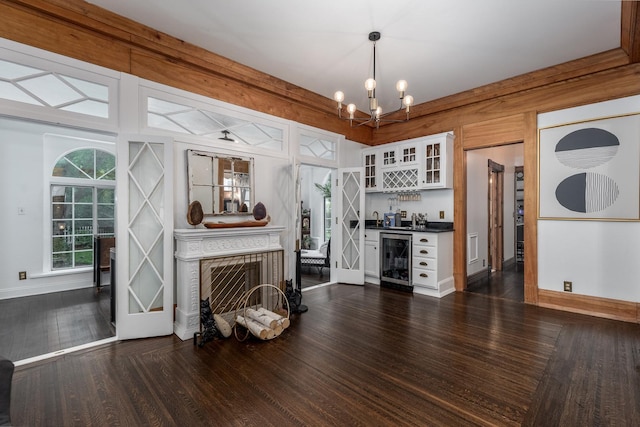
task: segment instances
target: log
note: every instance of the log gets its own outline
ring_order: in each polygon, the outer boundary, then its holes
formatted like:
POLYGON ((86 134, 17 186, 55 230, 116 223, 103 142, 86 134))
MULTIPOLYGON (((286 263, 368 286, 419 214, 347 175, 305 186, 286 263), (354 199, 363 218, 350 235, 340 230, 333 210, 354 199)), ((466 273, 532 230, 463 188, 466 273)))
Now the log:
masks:
POLYGON ((245 312, 248 317, 253 320, 268 328, 273 329, 278 325, 278 321, 270 317, 263 313, 251 308, 245 308, 245 312))
POLYGON ((265 340, 270 339, 275 337, 275 333, 273 330, 266 327, 256 322, 251 319, 246 319, 242 316, 238 315, 236 319, 236 322, 248 329, 253 335, 260 339, 265 340))
POLYGON ((285 329, 290 326, 290 320, 286 317, 284 317, 280 315, 262 307, 258 308, 258 312, 278 321, 284 330, 285 329))

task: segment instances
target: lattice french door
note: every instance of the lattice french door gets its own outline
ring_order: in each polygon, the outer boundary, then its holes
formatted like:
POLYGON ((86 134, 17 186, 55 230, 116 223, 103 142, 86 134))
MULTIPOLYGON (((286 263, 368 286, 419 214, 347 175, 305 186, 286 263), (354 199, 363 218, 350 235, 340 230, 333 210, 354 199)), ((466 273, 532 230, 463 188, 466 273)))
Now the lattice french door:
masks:
POLYGON ((172 139, 136 135, 120 137, 118 142, 117 173, 117 209, 118 231, 116 243, 116 326, 119 340, 173 334, 173 143, 172 139))
POLYGON ((363 285, 364 280, 364 168, 347 168, 339 169, 331 175, 336 184, 334 194, 338 197, 332 197, 332 200, 336 200, 335 227, 335 232, 332 232, 332 240, 331 261, 335 265, 338 282, 345 283, 363 285))

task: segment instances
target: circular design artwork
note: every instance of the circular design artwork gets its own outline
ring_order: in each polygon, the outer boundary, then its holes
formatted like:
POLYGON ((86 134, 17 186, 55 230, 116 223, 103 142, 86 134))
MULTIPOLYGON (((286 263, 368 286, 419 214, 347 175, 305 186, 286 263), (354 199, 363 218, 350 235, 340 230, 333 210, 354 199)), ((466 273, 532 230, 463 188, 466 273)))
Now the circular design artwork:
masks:
POLYGON ((555 195, 558 202, 564 207, 572 211, 582 213, 592 213, 601 211, 614 204, 619 195, 619 190, 618 186, 614 180, 606 175, 590 172, 586 172, 573 175, 566 178, 556 187, 555 195))
POLYGON ((620 145, 618 138, 612 133, 600 128, 586 128, 571 132, 560 139, 555 148, 556 157, 560 162, 566 166, 577 169, 588 169, 599 166, 611 160, 616 154, 620 145))

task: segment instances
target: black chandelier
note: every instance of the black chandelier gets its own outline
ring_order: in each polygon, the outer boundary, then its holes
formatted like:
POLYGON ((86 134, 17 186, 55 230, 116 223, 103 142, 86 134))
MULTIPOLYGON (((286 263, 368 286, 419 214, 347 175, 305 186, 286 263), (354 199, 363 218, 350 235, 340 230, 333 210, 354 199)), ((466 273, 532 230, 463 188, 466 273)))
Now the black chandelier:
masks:
POLYGON ((400 102, 400 107, 396 110, 382 115, 382 110, 378 103, 376 96, 376 43, 381 37, 380 32, 375 31, 370 33, 368 37, 373 43, 373 77, 365 80, 365 87, 369 101, 369 109, 370 115, 367 117, 356 117, 355 115, 357 108, 355 104, 351 103, 347 105, 346 109, 349 114, 348 118, 342 116, 342 103, 345 97, 343 91, 336 91, 334 95, 334 99, 337 103, 338 113, 339 118, 350 121, 350 125, 353 127, 361 126, 370 123, 375 123, 377 128, 380 122, 403 122, 409 120, 410 108, 414 100, 411 95, 404 95, 408 85, 406 80, 399 80, 396 84, 396 90, 398 91, 400 102), (406 118, 401 120, 399 119, 387 119, 386 117, 403 109, 403 107, 406 111, 406 118))

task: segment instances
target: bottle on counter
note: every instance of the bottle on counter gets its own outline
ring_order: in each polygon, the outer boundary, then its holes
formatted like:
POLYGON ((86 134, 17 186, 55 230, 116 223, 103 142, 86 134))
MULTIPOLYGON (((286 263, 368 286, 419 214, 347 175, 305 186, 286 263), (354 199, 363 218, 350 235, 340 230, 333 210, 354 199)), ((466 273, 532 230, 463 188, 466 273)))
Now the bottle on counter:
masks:
POLYGON ((397 227, 401 226, 402 219, 401 218, 401 212, 398 208, 395 214, 395 226, 397 227))
POLYGON ((412 213, 411 220, 411 224, 412 228, 416 229, 416 214, 414 213, 412 213))

